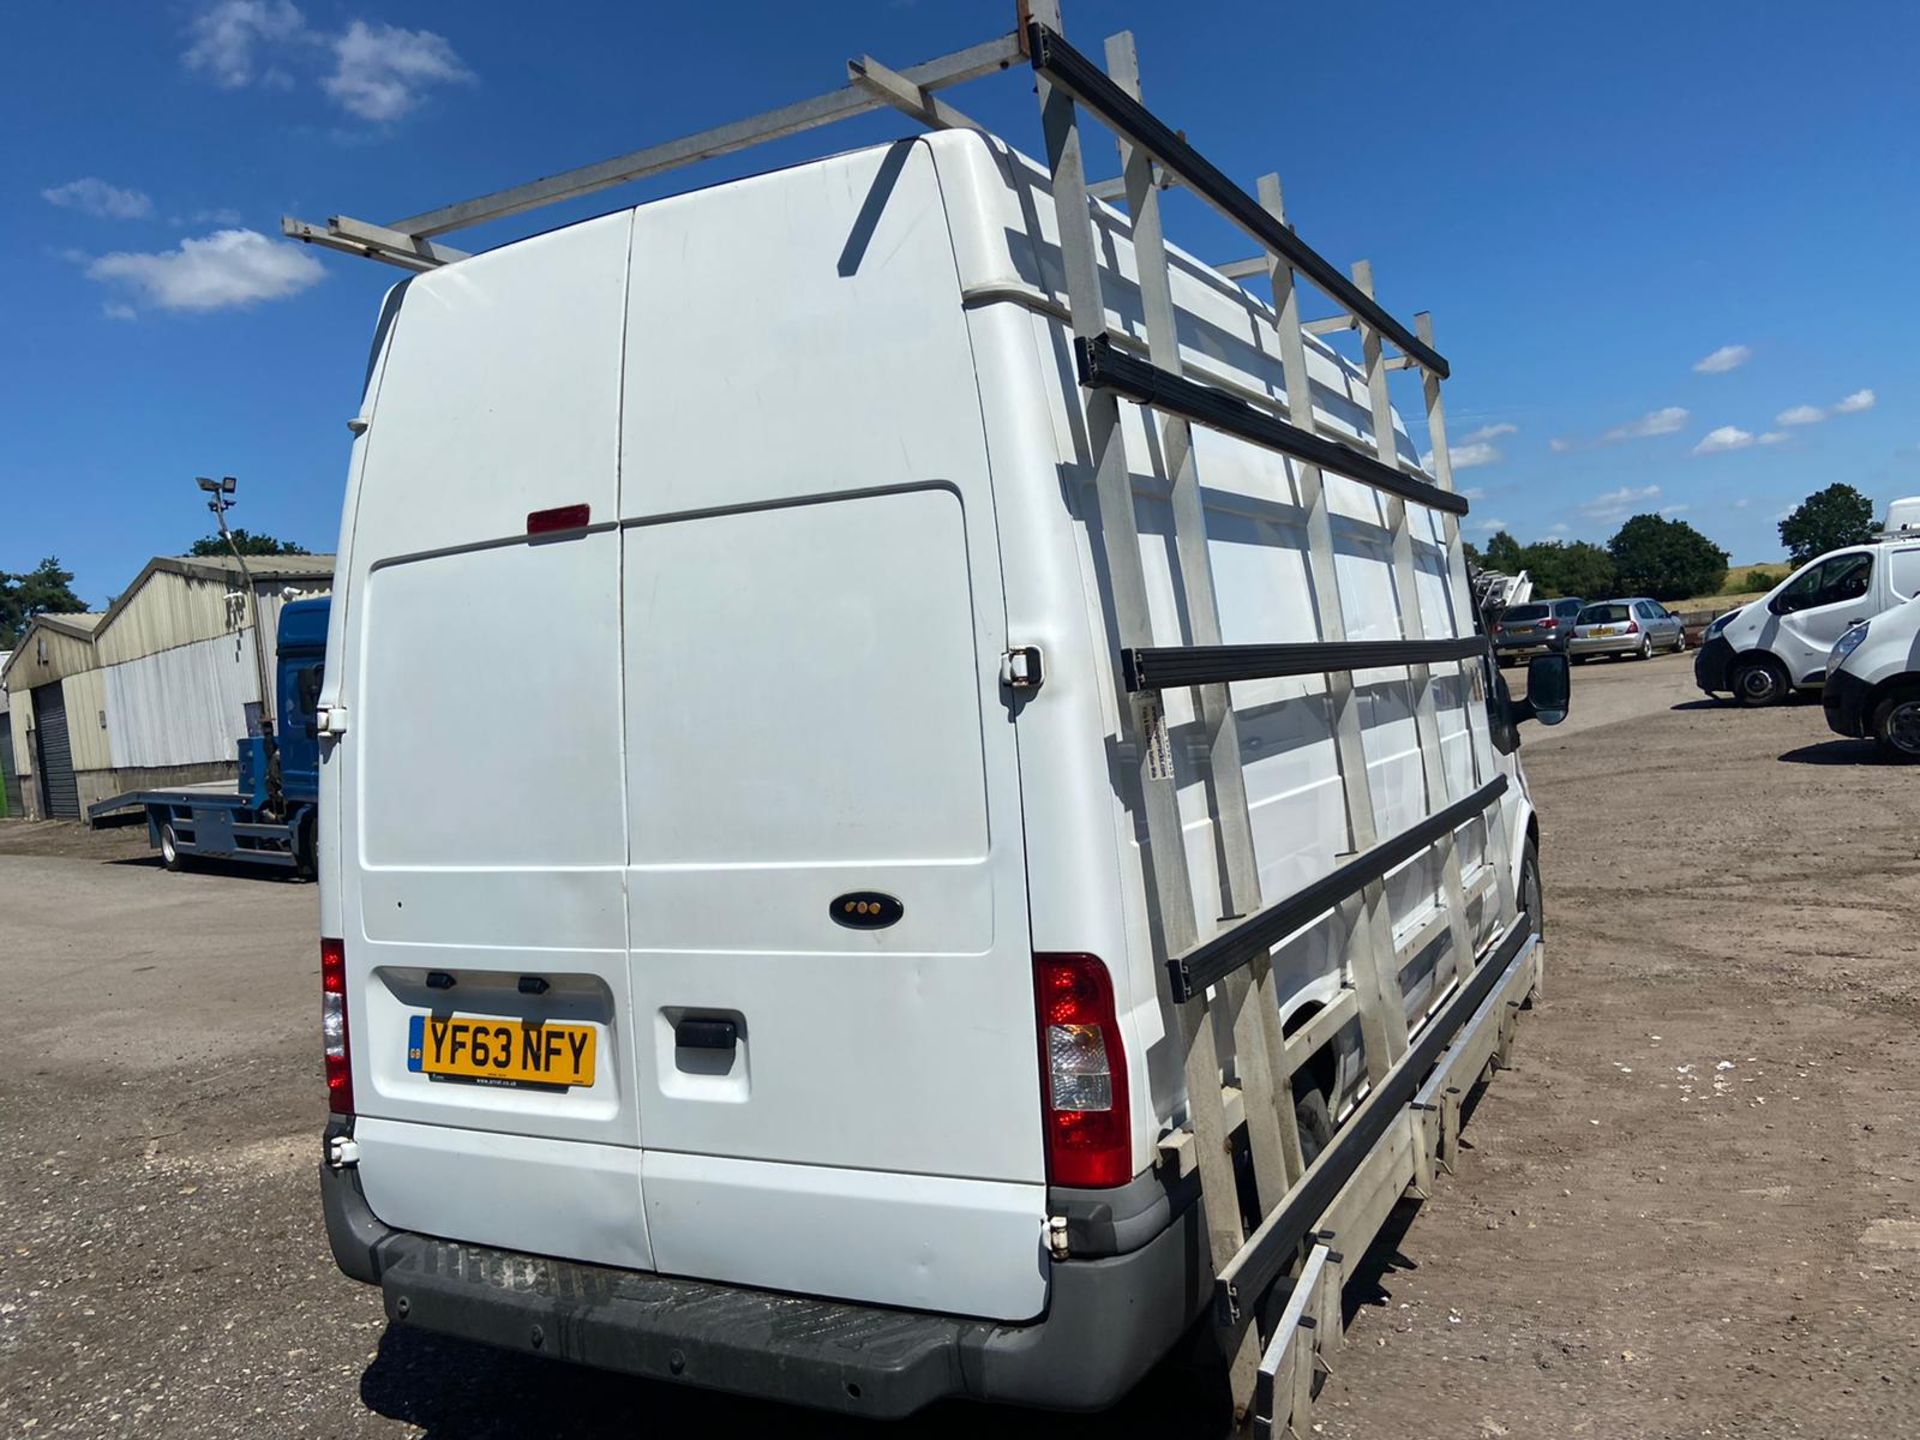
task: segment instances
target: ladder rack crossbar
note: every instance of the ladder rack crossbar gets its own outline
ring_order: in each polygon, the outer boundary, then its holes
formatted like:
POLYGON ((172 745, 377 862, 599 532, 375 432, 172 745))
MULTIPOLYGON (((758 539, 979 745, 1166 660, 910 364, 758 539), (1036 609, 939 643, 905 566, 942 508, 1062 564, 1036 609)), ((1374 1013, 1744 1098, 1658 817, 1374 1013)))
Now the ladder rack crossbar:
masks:
MULTIPOLYGON (((784 137, 891 104, 858 83, 834 91, 670 141, 392 222, 386 229, 424 238, 506 217, 784 137)), ((901 78, 927 93, 1010 68, 1024 58, 1020 35, 1010 32, 982 43, 899 71, 901 78)))
POLYGON ((1166 962, 1174 1000, 1180 1004, 1230 975, 1295 932, 1494 805, 1509 787, 1507 777, 1502 773, 1470 795, 1437 812, 1390 839, 1378 843, 1326 875, 1166 962))
POLYGON ((1121 351, 1104 335, 1076 338, 1075 349, 1080 382, 1089 388, 1108 389, 1134 401, 1234 435, 1258 445, 1443 512, 1466 514, 1469 503, 1461 496, 1346 446, 1254 409, 1245 402, 1214 388, 1185 379, 1121 351))
POLYGON ((1463 661, 1487 654, 1489 644, 1483 636, 1455 639, 1329 642, 1127 648, 1121 654, 1124 679, 1130 692, 1284 677, 1463 661))
POLYGON ((1182 184, 1275 255, 1280 256, 1357 319, 1382 334, 1426 369, 1444 379, 1450 373, 1447 361, 1352 282, 1347 276, 1278 221, 1175 131, 1123 90, 1096 64, 1044 24, 1032 20, 1027 30, 1027 48, 1033 67, 1099 117, 1107 127, 1147 153, 1182 184))

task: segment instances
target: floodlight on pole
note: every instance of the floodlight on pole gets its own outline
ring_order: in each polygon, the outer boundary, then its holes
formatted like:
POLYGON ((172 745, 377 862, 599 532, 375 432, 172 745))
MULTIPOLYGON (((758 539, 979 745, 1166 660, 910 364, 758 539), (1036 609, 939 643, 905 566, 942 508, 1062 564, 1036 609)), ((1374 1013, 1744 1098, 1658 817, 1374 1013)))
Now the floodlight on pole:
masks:
POLYGON ((215 514, 219 530, 238 566, 252 613, 252 627, 259 689, 262 736, 266 739, 270 756, 275 750, 271 678, 267 662, 259 601, 245 557, 241 553, 225 520, 225 511, 236 503, 231 498, 238 486, 234 476, 225 476, 218 480, 201 476, 196 478, 197 487, 211 495, 207 508, 215 514))

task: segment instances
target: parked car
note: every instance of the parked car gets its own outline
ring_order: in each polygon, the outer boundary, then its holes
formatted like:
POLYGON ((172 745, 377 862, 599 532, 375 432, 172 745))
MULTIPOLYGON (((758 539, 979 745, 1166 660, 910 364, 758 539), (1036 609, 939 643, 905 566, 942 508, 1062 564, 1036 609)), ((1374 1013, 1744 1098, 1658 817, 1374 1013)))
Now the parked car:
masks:
POLYGON ((1629 655, 1645 660, 1662 648, 1676 652, 1686 649, 1685 623, 1658 602, 1645 597, 1632 597, 1588 604, 1576 616, 1568 646, 1569 656, 1576 664, 1596 655, 1629 655))
POLYGON ((1829 653, 1843 634, 1920 594, 1920 497, 1892 502, 1885 529, 1866 544, 1830 551, 1802 567, 1763 597, 1713 621, 1695 663, 1696 684, 1707 694, 1729 693, 1743 706, 1778 704, 1794 689, 1818 689, 1826 679, 1829 653))
POLYGON ((1496 656, 1503 664, 1529 654, 1548 651, 1565 653, 1575 618, 1586 602, 1576 597, 1511 606, 1503 613, 1494 628, 1494 644, 1496 656))
POLYGON ((1918 598, 1846 630, 1830 652, 1822 698, 1829 727, 1841 735, 1873 739, 1887 758, 1906 763, 1920 762, 1920 602, 1918 598))

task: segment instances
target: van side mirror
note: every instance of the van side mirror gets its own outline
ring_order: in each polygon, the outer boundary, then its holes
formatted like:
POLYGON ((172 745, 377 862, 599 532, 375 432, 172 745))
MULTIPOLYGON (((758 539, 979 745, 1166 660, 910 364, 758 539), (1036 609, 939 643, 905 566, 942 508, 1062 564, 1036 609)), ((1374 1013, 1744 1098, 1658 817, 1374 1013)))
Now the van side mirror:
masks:
POLYGON ((1570 659, 1564 654, 1552 652, 1534 657, 1529 663, 1527 697, 1513 706, 1513 718, 1516 723, 1529 719, 1536 719, 1548 726, 1558 725, 1565 719, 1570 708, 1571 692, 1570 659))

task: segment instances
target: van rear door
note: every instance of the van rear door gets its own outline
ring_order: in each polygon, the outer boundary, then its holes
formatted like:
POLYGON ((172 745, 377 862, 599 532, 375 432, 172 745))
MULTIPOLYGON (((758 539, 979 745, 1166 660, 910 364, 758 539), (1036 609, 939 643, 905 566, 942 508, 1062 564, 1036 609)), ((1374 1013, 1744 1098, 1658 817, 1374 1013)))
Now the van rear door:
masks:
POLYGON ((916 140, 649 206, 636 215, 622 493, 631 972, 649 1235, 662 1272, 995 1319, 1030 1318, 1045 1306, 1045 1188, 1023 833, 1013 713, 998 680, 1007 620, 978 389, 944 210, 925 143, 916 140))
POLYGON ((333 610, 343 649, 338 697, 349 723, 333 754, 325 815, 340 828, 340 884, 360 1178, 373 1213, 395 1228, 520 1251, 637 1268, 651 1266, 641 1194, 639 1115, 632 1072, 626 939, 617 454, 620 362, 630 216, 621 213, 539 237, 412 280, 397 307, 348 513, 347 583, 333 610), (583 506, 587 527, 535 534, 531 513, 583 506))

